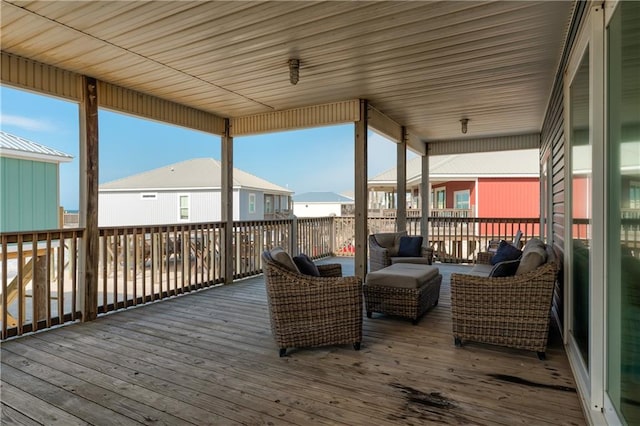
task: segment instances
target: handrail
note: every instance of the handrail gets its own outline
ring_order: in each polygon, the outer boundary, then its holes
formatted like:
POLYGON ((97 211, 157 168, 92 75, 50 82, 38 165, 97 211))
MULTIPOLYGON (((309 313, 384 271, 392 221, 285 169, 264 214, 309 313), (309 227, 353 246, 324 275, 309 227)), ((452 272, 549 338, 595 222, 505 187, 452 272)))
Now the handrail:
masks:
MULTIPOLYGON (((225 256, 233 256, 233 280, 262 273, 261 252, 279 245, 294 254, 303 252, 314 258, 354 255, 355 220, 353 216, 339 217, 299 218, 256 221, 241 221, 232 223, 232 247, 224 247, 226 225, 220 222, 99 228, 98 294, 96 305, 100 314, 162 299, 224 283, 225 256)), ((81 312, 77 309, 79 296, 79 249, 85 232, 82 228, 23 232, 0 233, 0 334, 3 339, 81 319, 81 312)), ((428 217, 429 244, 435 248, 435 260, 441 262, 473 262, 478 253, 485 250, 490 240, 511 240, 519 229, 523 232, 522 243, 540 235, 539 218, 428 217)), ((627 241, 632 256, 640 256, 640 218, 621 218, 621 241, 627 241)), ((392 217, 368 217, 368 233, 395 232, 396 219, 392 217)), ((575 220, 573 232, 575 238, 589 239, 589 220, 575 220)), ((406 222, 409 235, 420 235, 420 217, 409 217, 406 222)))

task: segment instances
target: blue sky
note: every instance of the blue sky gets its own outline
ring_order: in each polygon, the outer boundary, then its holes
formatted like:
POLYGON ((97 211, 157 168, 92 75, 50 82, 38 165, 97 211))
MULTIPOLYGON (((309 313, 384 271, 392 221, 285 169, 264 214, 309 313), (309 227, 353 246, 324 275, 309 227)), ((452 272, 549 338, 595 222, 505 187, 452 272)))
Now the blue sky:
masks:
MULTIPOLYGON (((298 194, 313 191, 330 191, 340 193, 354 190, 354 125, 342 125, 234 138, 234 166, 281 186, 286 187, 298 194)), ((198 157, 212 157, 220 160, 220 136, 164 124, 101 109, 99 113, 99 182, 103 183, 166 165, 198 157)), ((60 171, 61 190, 60 197, 64 209, 78 209, 78 155, 78 107, 75 103, 11 88, 0 85, 0 128, 4 131, 59 150, 74 156, 73 162, 61 164, 60 171)), ((396 165, 396 144, 370 131, 368 169, 370 178, 396 165)))

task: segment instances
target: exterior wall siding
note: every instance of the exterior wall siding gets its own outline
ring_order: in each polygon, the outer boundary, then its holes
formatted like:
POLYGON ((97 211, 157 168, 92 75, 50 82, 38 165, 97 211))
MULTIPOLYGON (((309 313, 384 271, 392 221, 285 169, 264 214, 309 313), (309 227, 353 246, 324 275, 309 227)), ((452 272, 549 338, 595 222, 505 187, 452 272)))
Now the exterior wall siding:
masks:
POLYGON ((58 211, 58 164, 52 163, 2 157, 0 157, 0 199, 1 203, 0 218, 0 232, 12 232, 38 230, 53 229, 59 228, 58 211))
POLYGON ((264 192, 259 190, 240 189, 238 196, 238 203, 234 201, 234 219, 242 221, 263 220, 264 218, 264 192), (255 211, 252 213, 249 208, 249 199, 251 194, 255 195, 255 211), (238 209, 235 208, 235 205, 238 205, 238 209), (236 214, 238 215, 236 219, 236 214))
POLYGON ((552 167, 550 173, 552 184, 551 196, 552 200, 552 223, 553 233, 551 242, 557 255, 557 259, 561 265, 555 289, 552 310, 561 334, 563 330, 564 302, 563 298, 564 290, 564 281, 563 262, 565 242, 565 181, 564 177, 565 167, 564 148, 565 144, 564 123, 564 100, 563 96, 564 82, 564 73, 571 50, 576 38, 583 19, 586 14, 588 2, 577 2, 575 6, 574 15, 568 31, 565 47, 562 55, 542 127, 541 138, 540 163, 549 154, 552 160, 552 167))
POLYGON ((158 225, 180 223, 211 222, 221 221, 221 199, 219 191, 161 191, 151 192, 104 192, 99 194, 99 226, 121 226, 158 225), (179 195, 189 195, 189 220, 179 220, 179 195), (143 199, 141 193, 150 194, 156 194, 156 199, 143 199))
POLYGON ((300 203, 294 203, 293 212, 295 216, 300 217, 316 217, 337 216, 341 216, 341 203, 306 203, 302 202, 300 203))
POLYGON ((540 186, 538 178, 511 178, 507 179, 495 178, 483 178, 478 180, 478 206, 477 213, 479 217, 528 218, 539 217, 540 213, 540 186))

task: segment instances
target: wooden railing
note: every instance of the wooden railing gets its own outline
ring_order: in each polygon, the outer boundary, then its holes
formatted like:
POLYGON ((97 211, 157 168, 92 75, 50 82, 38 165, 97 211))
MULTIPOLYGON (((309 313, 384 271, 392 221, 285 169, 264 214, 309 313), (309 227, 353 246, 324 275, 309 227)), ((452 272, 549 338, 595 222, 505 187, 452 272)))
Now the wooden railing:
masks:
MULTIPOLYGON (((224 258, 233 255, 233 280, 262 273, 261 253, 278 245, 295 254, 303 252, 314 258, 336 255, 354 256, 354 217, 323 217, 264 221, 234 222, 232 231, 232 247, 225 249, 223 245, 225 226, 221 223, 205 223, 181 225, 100 228, 99 233, 98 296, 96 302, 98 312, 102 313, 159 300, 224 282, 224 258)), ((80 306, 79 248, 82 243, 83 229, 63 229, 59 230, 0 234, 1 250, 1 280, 0 326, 2 339, 81 319, 80 306)), ((441 262, 473 262, 478 252, 485 250, 491 240, 511 240, 519 229, 523 232, 522 243, 540 234, 538 218, 513 219, 453 218, 429 217, 429 242, 435 249, 435 260, 441 262)), ((640 220, 623 218, 621 236, 635 257, 639 255, 640 220)), ((369 218, 369 233, 395 231, 395 217, 369 218)), ((410 235, 420 235, 420 218, 407 218, 407 230, 410 235)), ((580 224, 578 233, 582 234, 585 224, 580 224)))
MULTIPOLYGON (((523 232, 522 243, 529 239, 540 235, 539 218, 476 218, 454 217, 428 217, 429 244, 435 249, 435 257, 437 261, 458 263, 473 262, 480 251, 485 251, 491 240, 512 240, 519 229, 523 232)), ((336 217, 336 254, 340 256, 353 256, 354 222, 354 217, 336 217)), ((396 219, 392 217, 368 217, 368 233, 375 233, 394 232, 396 228, 396 219)), ((420 235, 420 227, 421 217, 408 217, 407 222, 407 231, 409 235, 420 235)))
POLYGON ((78 302, 78 270, 77 255, 83 234, 81 228, 60 230, 0 234, 1 248, 1 293, 0 315, 2 339, 50 327, 80 318, 81 315, 77 308, 78 302))

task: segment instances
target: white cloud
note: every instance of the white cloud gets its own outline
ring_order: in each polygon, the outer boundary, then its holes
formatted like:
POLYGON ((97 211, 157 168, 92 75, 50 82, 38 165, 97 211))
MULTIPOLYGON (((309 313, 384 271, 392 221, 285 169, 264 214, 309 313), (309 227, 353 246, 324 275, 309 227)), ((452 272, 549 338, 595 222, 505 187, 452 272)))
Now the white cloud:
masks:
POLYGON ((35 119, 27 117, 12 115, 0 114, 0 125, 4 127, 5 126, 12 126, 31 131, 53 131, 56 129, 55 125, 47 120, 39 119, 35 119))

